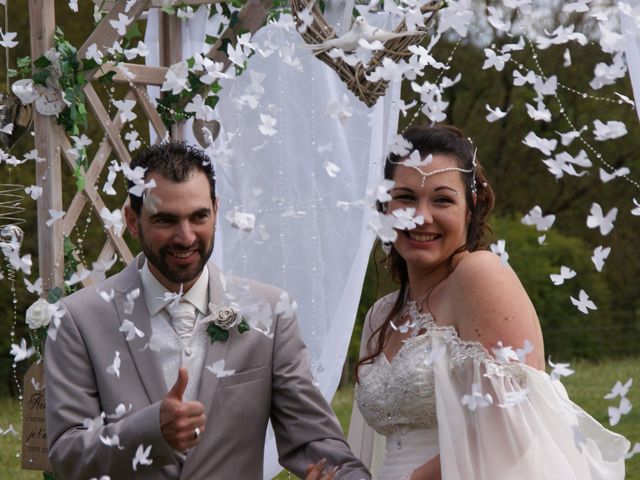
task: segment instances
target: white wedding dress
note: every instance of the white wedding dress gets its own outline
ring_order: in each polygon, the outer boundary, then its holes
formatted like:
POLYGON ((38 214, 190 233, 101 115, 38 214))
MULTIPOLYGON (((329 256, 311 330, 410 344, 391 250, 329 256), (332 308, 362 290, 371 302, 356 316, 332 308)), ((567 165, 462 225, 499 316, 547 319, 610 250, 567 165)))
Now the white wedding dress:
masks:
MULTIPOLYGON (((440 454, 442 480, 624 480, 624 456, 629 448, 629 442, 623 437, 607 430, 569 399, 563 386, 545 373, 519 363, 499 363, 479 343, 461 341, 453 327, 438 327, 430 315, 419 313, 414 302, 408 302, 404 314, 413 325, 413 332, 390 363, 383 354, 361 367, 355 395, 359 409, 368 425, 386 438, 386 451, 383 464, 375 476, 376 480, 407 480, 414 469, 440 454)), ((394 293, 378 301, 370 313, 363 334, 364 343, 385 318, 395 299, 394 293)))

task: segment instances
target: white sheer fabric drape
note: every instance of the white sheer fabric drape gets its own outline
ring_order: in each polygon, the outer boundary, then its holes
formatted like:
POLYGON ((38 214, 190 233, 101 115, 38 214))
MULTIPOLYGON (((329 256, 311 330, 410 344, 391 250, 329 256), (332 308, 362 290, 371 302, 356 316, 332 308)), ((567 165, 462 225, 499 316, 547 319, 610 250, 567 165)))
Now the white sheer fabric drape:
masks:
MULTIPOLYGON (((290 17, 282 16, 280 23, 264 26, 252 40, 262 48, 272 44, 273 52, 267 59, 258 52, 248 60, 248 70, 238 78, 224 83, 216 111, 223 127, 214 150, 219 203, 218 224, 214 257, 221 269, 283 287, 297 301, 299 324, 310 353, 314 377, 324 396, 330 400, 337 388, 350 339, 370 251, 374 237, 367 228, 369 210, 358 204, 379 181, 386 147, 397 132, 399 88, 391 85, 386 94, 373 108, 368 108, 349 92, 333 70, 315 58, 292 26, 290 17), (242 106, 239 99, 255 79, 255 74, 265 74, 257 107, 242 106), (249 232, 233 228, 229 220, 234 212, 255 214, 255 227, 249 232), (349 100, 344 111, 352 114, 341 121, 326 114, 330 101, 343 102, 343 94, 349 100), (261 114, 268 114, 277 120, 274 136, 260 134, 261 114), (290 46, 296 46, 291 55, 285 54, 290 46), (336 174, 331 163, 341 168, 336 174)), ((202 50, 206 26, 200 17, 185 23, 183 38, 190 38, 190 45, 182 45, 185 58, 202 50)), ((265 453, 265 478, 271 478, 280 471, 274 438, 269 433, 265 453)), ((341 21, 346 4, 337 3, 326 14, 327 21, 341 21)), ((386 16, 368 19, 373 24, 384 25, 386 16)), ((150 49, 158 43, 153 43, 147 27, 147 40, 150 49)))
POLYGON ((445 480, 508 480, 512 479, 533 480, 611 480, 624 478, 624 457, 630 443, 623 437, 607 430, 582 409, 571 401, 561 383, 550 379, 546 373, 521 364, 498 364, 478 343, 461 341, 452 327, 440 327, 433 330, 431 351, 443 353, 434 360, 434 369, 441 467, 445 480), (472 386, 478 390, 473 392, 473 397, 490 395, 491 405, 464 405, 461 399, 472 396, 472 386))
MULTIPOLYGON (((625 38, 625 47, 624 51, 634 95, 635 99, 636 111, 640 118, 640 29, 640 25, 626 14, 621 13, 620 17, 622 32, 625 38)), ((636 9, 640 6, 640 1, 636 0, 628 0, 627 3, 636 9)))

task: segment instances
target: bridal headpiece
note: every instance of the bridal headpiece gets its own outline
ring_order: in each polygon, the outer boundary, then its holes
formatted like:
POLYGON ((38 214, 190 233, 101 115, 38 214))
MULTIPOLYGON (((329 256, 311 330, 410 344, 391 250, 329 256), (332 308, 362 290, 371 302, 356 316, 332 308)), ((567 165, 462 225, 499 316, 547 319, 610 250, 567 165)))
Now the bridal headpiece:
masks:
MULTIPOLYGON (((405 159, 398 161, 391 160, 391 162, 399 165, 403 165, 415 169, 421 176, 421 187, 424 187, 427 178, 437 174, 452 171, 456 171, 467 174, 472 173, 472 178, 470 186, 473 193, 477 193, 477 188, 475 172, 477 165, 477 147, 474 151, 471 168, 451 167, 445 167, 427 172, 423 171, 421 167, 426 166, 429 162, 425 163, 425 159, 418 163, 409 159, 405 159)), ((432 155, 429 155, 425 158, 428 158, 432 155)))

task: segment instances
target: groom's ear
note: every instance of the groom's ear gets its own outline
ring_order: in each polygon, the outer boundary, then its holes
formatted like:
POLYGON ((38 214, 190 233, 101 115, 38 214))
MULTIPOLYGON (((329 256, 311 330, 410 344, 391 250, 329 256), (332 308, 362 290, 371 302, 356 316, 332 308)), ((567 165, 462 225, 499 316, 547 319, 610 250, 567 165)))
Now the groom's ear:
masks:
POLYGON ((135 238, 139 238, 139 223, 138 216, 135 212, 130 205, 126 205, 124 209, 124 213, 128 231, 129 231, 131 235, 135 238))

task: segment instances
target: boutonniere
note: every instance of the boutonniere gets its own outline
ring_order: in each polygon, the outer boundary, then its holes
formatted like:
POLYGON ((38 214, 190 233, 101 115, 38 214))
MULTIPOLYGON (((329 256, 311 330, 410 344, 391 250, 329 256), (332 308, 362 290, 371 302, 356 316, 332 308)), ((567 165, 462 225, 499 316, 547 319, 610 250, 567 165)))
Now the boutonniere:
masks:
POLYGON ((241 334, 251 329, 246 321, 233 306, 225 306, 215 311, 212 315, 212 319, 207 328, 207 332, 211 339, 212 344, 216 341, 226 342, 229 336, 229 330, 236 327, 239 333, 241 334))

